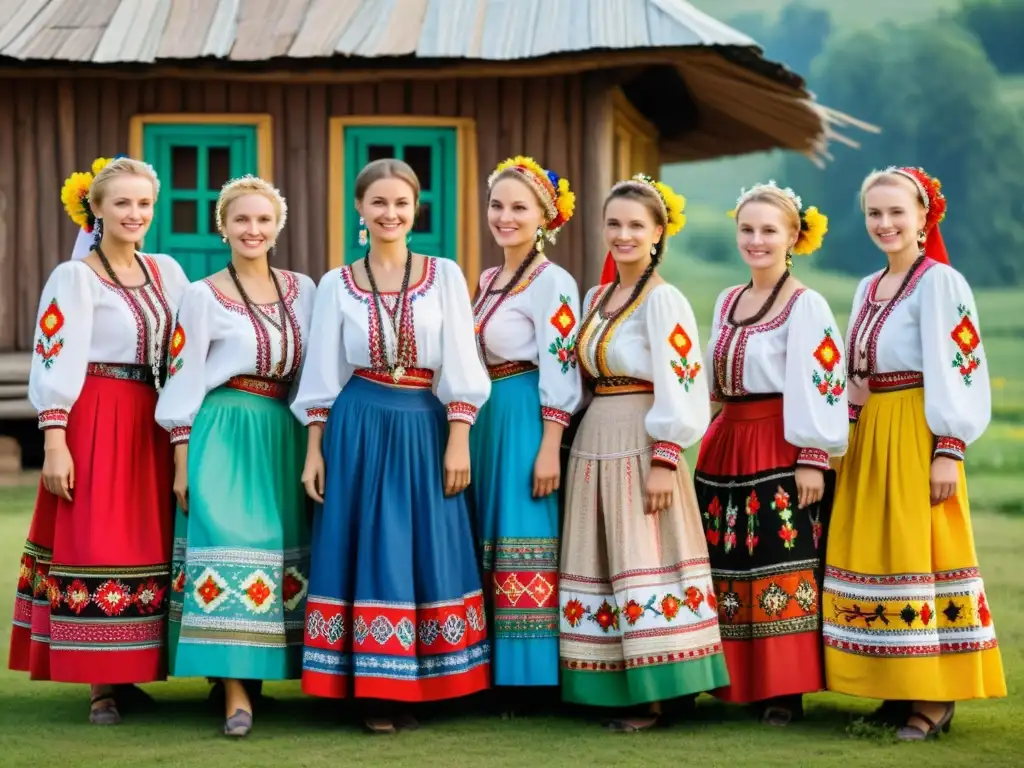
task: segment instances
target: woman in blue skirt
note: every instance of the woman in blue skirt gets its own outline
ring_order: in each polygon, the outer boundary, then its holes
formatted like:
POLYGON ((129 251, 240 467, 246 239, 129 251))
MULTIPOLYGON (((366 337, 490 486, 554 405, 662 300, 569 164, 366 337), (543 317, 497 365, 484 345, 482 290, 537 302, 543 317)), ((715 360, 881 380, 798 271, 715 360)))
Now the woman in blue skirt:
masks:
POLYGON ((471 304, 465 280, 456 261, 413 254, 406 244, 419 205, 419 181, 411 168, 400 160, 381 159, 368 164, 356 179, 356 206, 370 243, 365 258, 325 274, 318 288, 309 347, 293 411, 309 427, 304 485, 315 502, 310 587, 306 617, 302 682, 305 693, 328 698, 354 697, 375 700, 365 711, 367 728, 380 734, 415 724, 404 704, 465 696, 489 687, 489 650, 481 585, 464 493, 470 479, 469 430, 491 390, 490 379, 476 351, 471 304))
POLYGON ((471 441, 474 476, 470 494, 492 623, 494 684, 505 688, 500 701, 504 710, 517 709, 513 687, 557 686, 559 628, 557 582, 560 521, 557 490, 560 484, 560 446, 562 434, 581 399, 581 386, 575 347, 579 301, 578 286, 570 274, 544 257, 544 240, 552 242, 573 214, 574 198, 567 181, 544 169, 532 159, 519 156, 501 163, 489 177, 488 223, 496 242, 504 248, 504 265, 483 272, 474 308, 477 342, 492 380, 492 396, 480 413, 471 441))
POLYGON ((177 676, 200 676, 223 679, 226 711, 225 735, 244 737, 252 727, 252 681, 295 679, 301 675, 301 633, 308 582, 308 515, 300 481, 303 456, 303 433, 286 402, 302 362, 304 343, 313 309, 315 286, 308 276, 271 268, 268 255, 284 225, 287 211, 284 199, 268 182, 251 176, 233 180, 224 186, 216 206, 216 222, 232 253, 227 268, 189 286, 182 301, 170 346, 169 378, 157 405, 156 420, 170 432, 175 448, 174 490, 177 497, 170 609, 170 673, 177 676))

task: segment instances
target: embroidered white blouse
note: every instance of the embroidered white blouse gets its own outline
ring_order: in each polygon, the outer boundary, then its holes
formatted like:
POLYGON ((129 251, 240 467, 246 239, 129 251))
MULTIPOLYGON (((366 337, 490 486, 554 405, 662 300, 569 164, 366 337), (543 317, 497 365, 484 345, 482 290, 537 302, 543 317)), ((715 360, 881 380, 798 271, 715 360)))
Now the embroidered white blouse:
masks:
MULTIPOLYGON (((477 351, 474 335, 473 313, 466 281, 457 263, 447 259, 427 257, 422 278, 408 290, 408 320, 402 312, 404 333, 411 333, 411 356, 417 368, 430 370, 436 374, 433 384, 438 397, 447 408, 449 420, 458 420, 473 424, 478 410, 490 395, 491 381, 477 351)), ((305 360, 292 410, 304 424, 326 421, 333 402, 357 369, 386 370, 388 361, 381 359, 378 342, 377 309, 370 293, 357 286, 349 266, 328 271, 319 283, 305 360)), ((397 339, 389 321, 382 324, 389 355, 393 355, 397 339)), ((385 309, 393 309, 398 297, 396 293, 382 293, 385 309)))
POLYGON ((678 464, 681 452, 701 440, 710 420, 710 405, 707 379, 702 366, 697 323, 688 300, 674 286, 662 284, 650 289, 634 304, 610 319, 598 310, 602 296, 613 287, 609 284, 590 289, 585 300, 588 316, 593 315, 591 320, 584 320, 578 346, 579 360, 585 372, 592 378, 626 377, 653 383, 654 403, 645 418, 645 427, 653 442, 653 460, 673 467, 678 464))
POLYGON ((304 351, 303 340, 307 337, 317 288, 308 276, 276 269, 284 305, 284 317, 279 303, 255 305, 255 314, 251 315, 245 304, 225 295, 208 279, 195 282, 188 287, 182 300, 170 346, 169 379, 161 394, 156 411, 156 421, 171 434, 172 443, 188 442, 191 427, 207 393, 236 376, 249 376, 291 383, 297 378, 304 351))
POLYGON ((850 375, 860 379, 909 372, 923 374, 926 422, 936 439, 935 453, 962 460, 967 446, 982 435, 991 420, 991 394, 988 368, 981 337, 977 308, 972 290, 961 274, 950 266, 926 258, 910 275, 904 292, 893 300, 879 301, 874 298, 883 272, 879 271, 863 279, 856 292, 851 313, 848 354, 850 375))
POLYGON ((545 260, 505 296, 488 290, 501 270, 499 266, 485 270, 480 279, 480 290, 474 309, 478 345, 487 366, 495 366, 510 362, 527 362, 539 367, 541 418, 567 426, 581 399, 581 382, 576 356, 576 334, 579 311, 579 291, 575 280, 564 268, 545 260))
POLYGON ((782 394, 785 441, 800 449, 797 464, 829 469, 829 456, 842 456, 846 452, 849 434, 846 371, 843 342, 834 315, 824 298, 817 292, 804 288, 795 291, 778 315, 766 321, 745 326, 730 323, 729 316, 744 287, 740 285, 724 290, 716 301, 707 354, 713 366, 711 389, 712 399, 760 394, 782 394))
POLYGON ((170 256, 159 254, 138 254, 150 278, 142 285, 124 290, 81 260, 64 262, 53 270, 43 289, 38 313, 37 332, 29 379, 29 400, 39 413, 40 429, 66 427, 68 417, 83 387, 90 364, 125 364, 150 366, 164 362, 174 316, 188 280, 180 265, 170 256))

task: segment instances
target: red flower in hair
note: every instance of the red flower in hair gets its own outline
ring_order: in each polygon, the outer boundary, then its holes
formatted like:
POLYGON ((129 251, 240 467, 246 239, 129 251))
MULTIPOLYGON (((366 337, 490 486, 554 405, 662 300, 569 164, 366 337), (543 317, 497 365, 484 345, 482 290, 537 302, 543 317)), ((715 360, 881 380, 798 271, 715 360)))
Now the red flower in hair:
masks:
POLYGON ((931 176, 920 167, 904 167, 899 169, 903 173, 916 179, 925 191, 928 199, 928 210, 925 227, 925 232, 931 232, 935 226, 944 220, 947 206, 946 199, 941 190, 941 183, 938 179, 931 176))

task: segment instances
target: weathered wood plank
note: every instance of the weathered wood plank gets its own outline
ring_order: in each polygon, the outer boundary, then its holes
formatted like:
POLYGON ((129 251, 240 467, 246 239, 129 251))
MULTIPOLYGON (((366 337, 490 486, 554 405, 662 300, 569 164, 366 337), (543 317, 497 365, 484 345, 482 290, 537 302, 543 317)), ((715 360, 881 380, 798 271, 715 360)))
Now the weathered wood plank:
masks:
MULTIPOLYGON (((274 125, 272 133, 273 151, 273 183, 282 190, 283 194, 291 201, 291 195, 289 187, 289 157, 287 151, 287 136, 289 125, 289 116, 285 107, 285 86, 273 84, 258 90, 265 103, 261 110, 270 114, 274 125)), ((291 263, 291 234, 294 227, 286 226, 282 233, 275 256, 276 265, 288 269, 291 263)))
POLYGON ((122 0, 112 16, 93 55, 93 61, 99 63, 106 63, 123 61, 122 52, 127 37, 134 24, 135 18, 141 7, 135 0, 122 0))
POLYGON ((172 0, 171 8, 156 54, 156 59, 187 59, 199 57, 203 52, 219 4, 210 0, 172 0))
POLYGON ((139 35, 139 47, 134 60, 144 62, 154 62, 156 57, 171 10, 171 0, 155 0, 151 13, 144 23, 140 20, 136 25, 137 33, 131 33, 139 35))
POLYGON ((71 34, 72 29, 48 28, 39 31, 19 52, 20 57, 25 60, 43 60, 55 58, 71 34))
MULTIPOLYGON (((119 83, 114 80, 105 79, 100 81, 99 125, 100 153, 103 157, 112 157, 120 152, 127 152, 128 148, 120 143, 121 122, 119 102, 120 98, 119 83)), ((92 159, 87 160, 90 164, 92 159)))
POLYGON ((230 59, 238 61, 256 61, 286 55, 300 29, 309 5, 309 0, 241 0, 239 19, 234 45, 231 50, 230 59))
POLYGON ((348 55, 364 55, 362 49, 372 50, 377 38, 384 31, 380 28, 380 23, 390 11, 394 0, 363 0, 343 31, 335 46, 334 53, 348 55))
POLYGON ((61 11, 62 0, 51 0, 51 2, 42 5, 24 26, 14 39, 3 49, 3 55, 21 59, 26 58, 22 52, 32 47, 35 37, 48 28, 61 11))
POLYGON ((437 84, 433 81, 424 81, 422 82, 411 82, 407 84, 409 91, 409 113, 416 115, 430 115, 441 114, 437 107, 437 84))
POLYGON ((8 79, 0 79, 0 350, 9 351, 15 348, 20 337, 18 333, 18 305, 19 299, 17 259, 18 245, 17 231, 18 219, 18 197, 15 146, 16 142, 15 81, 8 79))
MULTIPOLYGON (((58 124, 56 138, 59 149, 58 155, 59 177, 62 180, 76 170, 76 140, 75 101, 76 95, 73 80, 63 79, 57 82, 57 120, 58 124)), ((72 228, 60 226, 60 253, 71 254, 76 234, 72 228)))
POLYGON ((344 116, 351 113, 351 106, 352 92, 350 86, 343 84, 334 84, 329 86, 329 116, 344 116))
POLYGON ((581 277, 586 286, 596 285, 600 277, 601 263, 592 255, 605 253, 602 240, 603 198, 613 183, 612 158, 612 131, 613 123, 609 87, 606 77, 598 72, 583 77, 583 121, 586 126, 582 146, 583 171, 579 188, 589 192, 581 201, 581 220, 588 223, 584 235, 584 252, 587 256, 584 262, 581 277))
POLYGON ((239 0, 219 0, 218 4, 202 49, 202 55, 223 58, 229 55, 234 43, 238 20, 239 0))
POLYGON ((377 88, 378 94, 377 110, 380 115, 401 115, 406 113, 406 83, 402 81, 386 81, 379 84, 377 88))
POLYGON ((654 45, 723 45, 752 46, 757 44, 752 38, 712 17, 696 8, 692 4, 678 0, 646 0, 648 7, 648 25, 654 45), (664 31, 679 37, 670 37, 670 42, 656 42, 655 29, 664 31), (675 22, 674 28, 667 21, 675 22), (690 42, 691 34, 695 39, 690 42))
POLYGON ((362 0, 312 0, 302 24, 288 52, 288 56, 295 58, 303 58, 327 56, 333 55, 337 44, 342 34, 361 5, 362 0))
MULTIPOLYGON (((467 110, 473 105, 477 126, 479 195, 484 195, 486 182, 496 165, 504 159, 512 148, 501 134, 501 104, 503 100, 501 81, 494 79, 465 80, 460 83, 460 99, 467 110)), ((480 231, 480 271, 501 263, 502 254, 489 231, 485 216, 481 216, 480 231)), ((473 294, 477 286, 471 286, 473 294)))
POLYGON ((0 55, 7 56, 15 55, 9 47, 18 37, 34 20, 39 13, 44 10, 49 2, 60 2, 60 0, 0 0, 0 17, 8 20, 0 26, 0 55))
POLYGON ((308 236, 307 249, 303 270, 317 281, 328 268, 328 211, 327 207, 328 193, 327 187, 328 179, 328 95, 326 86, 314 85, 309 88, 308 102, 307 140, 309 169, 306 175, 308 195, 300 221, 295 222, 307 230, 308 236))
MULTIPOLYGON (((65 176, 58 167, 58 144, 52 137, 58 136, 56 83, 48 83, 34 88, 36 107, 35 131, 37 136, 51 137, 50 141, 35 141, 35 171, 37 175, 37 198, 33 213, 41 223, 58 221, 63 214, 63 207, 60 198, 60 189, 65 176)), ((38 261, 41 275, 48 275, 59 263, 67 258, 69 253, 60 253, 60 239, 56 226, 40 226, 38 261)))
POLYGON ((228 112, 228 85, 225 81, 211 80, 204 83, 203 95, 204 111, 207 113, 221 113, 228 112))
POLYGON ((104 29, 100 27, 85 27, 71 30, 53 58, 61 60, 87 62, 92 60, 96 49, 102 37, 104 29))
POLYGON ((430 0, 423 18, 416 50, 416 56, 429 58, 473 56, 474 40, 479 48, 484 18, 491 3, 486 0, 430 0))
POLYGON ((571 150, 569 154, 567 171, 572 186, 580 196, 577 200, 576 217, 565 230, 572 230, 567 233, 566 241, 561 244, 559 261, 571 271, 580 283, 581 295, 591 284, 585 282, 584 265, 591 259, 602 258, 603 250, 591 255, 586 249, 588 244, 585 235, 587 228, 602 227, 600 220, 593 222, 583 215, 580 207, 582 199, 593 194, 600 194, 600 190, 588 190, 583 187, 583 139, 584 129, 583 114, 582 75, 569 75, 566 79, 565 101, 567 124, 567 143, 571 150))
POLYGON ((17 176, 17 194, 15 200, 27 203, 15 206, 18 238, 15 252, 18 256, 17 281, 17 338, 21 349, 30 348, 41 289, 39 228, 42 221, 38 206, 39 195, 38 170, 35 166, 35 148, 39 142, 36 130, 36 105, 37 85, 29 81, 18 81, 15 86, 15 113, 16 117, 15 154, 15 164, 17 176))
POLYGON ((296 37, 309 8, 310 0, 283 0, 282 6, 274 12, 279 15, 279 22, 271 34, 271 44, 269 57, 286 56, 296 37))
MULTIPOLYGON (((473 117, 472 104, 474 95, 472 89, 466 89, 462 99, 460 99, 460 82, 454 79, 446 78, 436 82, 437 100, 436 111, 438 115, 447 116, 463 115, 473 117), (467 101, 470 105, 468 110, 463 107, 467 101)), ((412 87, 416 88, 417 84, 413 83, 412 87)))
POLYGON ((386 56, 414 54, 417 49, 428 6, 429 0, 393 0, 391 11, 384 23, 383 33, 376 38, 373 52, 364 55, 386 56))
POLYGON ((378 114, 377 103, 377 90, 374 85, 367 83, 358 83, 352 85, 352 114, 357 115, 373 115, 378 114))
POLYGON ((280 181, 290 202, 290 207, 299 214, 299 220, 289 230, 287 257, 288 268, 305 273, 309 273, 310 243, 308 202, 310 198, 310 179, 308 119, 308 90, 304 88, 286 88, 284 94, 284 120, 277 125, 285 130, 286 162, 285 175, 280 181))

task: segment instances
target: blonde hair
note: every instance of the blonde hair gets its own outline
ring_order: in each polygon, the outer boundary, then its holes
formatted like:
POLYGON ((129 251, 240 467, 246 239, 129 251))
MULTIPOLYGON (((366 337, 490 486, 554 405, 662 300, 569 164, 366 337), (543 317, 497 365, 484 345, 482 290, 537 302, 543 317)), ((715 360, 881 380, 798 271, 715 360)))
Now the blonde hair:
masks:
POLYGON ((359 173, 355 182, 355 197, 357 201, 362 201, 369 187, 377 181, 390 178, 400 179, 410 186, 414 194, 414 205, 418 210, 421 188, 420 181, 411 166, 401 160, 393 158, 383 158, 368 163, 359 173))
POLYGON ((287 204, 285 199, 277 188, 262 178, 249 174, 229 181, 222 188, 218 198, 215 211, 216 225, 219 232, 225 234, 225 221, 229 205, 239 198, 249 194, 259 194, 269 200, 275 209, 276 217, 276 232, 278 236, 285 226, 287 215, 287 204))
POLYGON ((896 186, 912 190, 915 194, 918 203, 923 209, 928 209, 928 196, 918 181, 906 174, 894 169, 886 169, 879 171, 874 171, 865 178, 862 184, 859 197, 861 210, 865 211, 865 201, 867 192, 875 186, 896 186))
POLYGON ((160 183, 156 173, 152 166, 142 161, 127 157, 121 157, 113 160, 103 167, 94 177, 89 188, 88 197, 90 204, 101 205, 108 185, 116 176, 131 175, 147 178, 152 184, 154 192, 154 201, 158 197, 160 189, 160 183))
POLYGON ((795 197, 791 190, 784 190, 772 184, 759 184, 743 194, 737 204, 735 214, 737 221, 742 208, 749 203, 763 203, 771 205, 784 213, 790 225, 797 234, 801 231, 800 199, 795 197))

